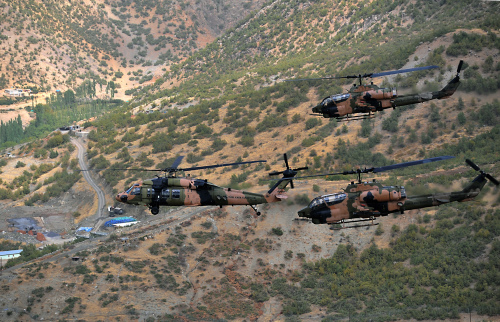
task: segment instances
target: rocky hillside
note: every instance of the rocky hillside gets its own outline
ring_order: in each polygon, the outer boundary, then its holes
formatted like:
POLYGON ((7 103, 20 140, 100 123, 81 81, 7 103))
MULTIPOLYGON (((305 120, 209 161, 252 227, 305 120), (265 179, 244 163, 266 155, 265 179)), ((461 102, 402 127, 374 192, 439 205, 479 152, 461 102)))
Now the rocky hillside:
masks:
POLYGON ((0 31, 0 56, 3 62, 0 68, 0 88, 23 87, 30 87, 37 91, 74 90, 86 80, 95 80, 104 84, 111 81, 118 83, 118 92, 123 96, 125 90, 150 81, 162 74, 173 64, 184 60, 198 50, 204 47, 246 15, 252 10, 258 9, 262 1, 169 1, 82 1, 26 1, 6 2, 0 5, 0 17, 2 24, 0 31))
MULTIPOLYGON (((150 84, 127 93, 136 95, 128 102, 84 102, 57 96, 48 104, 35 105, 36 121, 20 132, 18 122, 8 126, 14 141, 4 143, 12 153, 23 156, 23 167, 10 158, 0 164, 0 170, 10 174, 0 181, 3 208, 71 209, 71 196, 90 196, 80 181, 58 196, 47 193, 73 178, 74 152, 63 135, 53 133, 44 139, 30 140, 77 118, 88 133, 86 158, 99 173, 110 197, 138 180, 151 177, 151 172, 115 171, 109 168, 165 168, 179 155, 185 155, 183 167, 266 158, 266 165, 194 172, 190 175, 218 184, 259 192, 267 191, 269 170, 283 170, 283 153, 288 153, 292 167, 310 166, 309 174, 375 166, 438 155, 454 155, 455 160, 374 176, 386 185, 405 185, 409 195, 458 190, 477 174, 462 162, 469 157, 495 177, 500 179, 500 130, 499 75, 500 71, 499 4, 491 2, 446 1, 295 1, 269 1, 223 33, 217 18, 231 20, 240 7, 250 10, 258 7, 257 2, 226 5, 221 2, 172 2, 181 13, 172 17, 171 32, 186 30, 220 36, 202 49, 167 46, 179 59, 165 60, 165 73, 150 84), (399 94, 439 90, 454 76, 459 60, 465 60, 460 89, 450 98, 377 113, 375 119, 351 122, 339 122, 310 115, 311 108, 328 95, 346 92, 348 82, 282 82, 286 79, 364 73, 435 64, 439 70, 372 80, 381 86, 398 87, 399 94), (206 21, 195 28, 193 16, 182 14, 193 8, 207 8, 196 19, 206 21), (68 177, 56 176, 62 165, 68 177)), ((105 240, 80 243, 41 261, 34 261, 3 275, 0 286, 4 290, 2 318, 17 319, 154 320, 337 320, 353 318, 360 320, 461 319, 471 310, 477 320, 498 318, 498 273, 500 222, 498 190, 489 185, 475 201, 380 218, 380 226, 338 231, 296 220, 296 211, 314 196, 339 191, 353 178, 337 177, 297 181, 288 201, 262 208, 262 217, 257 218, 245 207, 214 209, 163 209, 153 220, 143 207, 135 209, 144 226, 120 230, 105 240), (84 262, 69 260, 77 254, 84 262)), ((95 25, 116 30, 118 48, 128 47, 133 57, 117 56, 138 73, 129 75, 136 86, 145 77, 143 64, 157 55, 139 26, 143 18, 152 32, 160 22, 140 15, 157 9, 124 3, 87 5, 117 21, 132 11, 121 30, 116 23, 95 25), (123 30, 137 33, 125 38, 123 30)), ((87 207, 67 225, 68 229, 95 210, 87 207)), ((98 58, 106 52, 112 62, 114 49, 105 49, 101 36, 98 58)), ((109 80, 111 67, 102 65, 109 80)), ((73 216, 69 209, 63 215, 73 216)), ((37 253, 28 247, 29 255, 37 253)))

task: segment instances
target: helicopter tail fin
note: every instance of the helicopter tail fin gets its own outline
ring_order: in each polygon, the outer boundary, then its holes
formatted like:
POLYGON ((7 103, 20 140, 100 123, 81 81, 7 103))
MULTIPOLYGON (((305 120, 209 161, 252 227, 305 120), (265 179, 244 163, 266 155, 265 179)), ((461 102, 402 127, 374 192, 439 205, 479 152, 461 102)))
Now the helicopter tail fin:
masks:
POLYGON ((488 180, 497 186, 500 185, 500 183, 494 177, 480 169, 475 163, 468 159, 466 159, 466 163, 470 166, 475 170, 480 172, 480 174, 469 184, 461 191, 467 193, 476 191, 479 192, 484 186, 488 180))
POLYGON ((286 169, 282 171, 274 171, 268 174, 271 176, 281 174, 284 176, 267 192, 266 197, 267 202, 274 202, 282 200, 288 198, 284 190, 289 183, 292 190, 294 187, 293 182, 293 178, 296 176, 297 172, 303 170, 307 170, 308 168, 307 166, 294 169, 289 167, 288 159, 286 153, 283 156, 283 158, 285 163, 286 169))
POLYGON ((288 198, 288 197, 285 192, 285 188, 289 185, 288 184, 292 182, 292 178, 282 178, 275 184, 270 189, 266 194, 265 197, 268 203, 271 202, 277 202, 288 198))
POLYGON ((462 68, 463 63, 462 59, 459 63, 457 70, 456 76, 441 90, 437 92, 433 93, 438 99, 444 99, 449 97, 454 94, 454 93, 460 84, 460 72, 462 68))
POLYGON ((484 176, 480 174, 461 191, 461 192, 468 193, 475 192, 479 193, 479 192, 485 185, 487 181, 484 176))

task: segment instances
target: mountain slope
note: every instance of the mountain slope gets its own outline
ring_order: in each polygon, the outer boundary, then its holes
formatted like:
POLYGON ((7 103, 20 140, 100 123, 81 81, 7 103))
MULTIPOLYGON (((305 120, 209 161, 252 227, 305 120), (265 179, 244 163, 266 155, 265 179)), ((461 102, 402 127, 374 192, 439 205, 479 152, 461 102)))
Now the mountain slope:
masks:
POLYGON ((73 2, 61 0, 49 1, 22 1, 3 3, 0 8, 0 17, 2 21, 0 55, 5 62, 0 70, 2 75, 0 88, 30 86, 43 90, 75 88, 85 79, 96 79, 100 82, 117 81, 125 89, 147 82, 174 62, 181 61, 213 40, 222 32, 251 10, 257 8, 262 1, 244 2, 228 2, 224 5, 219 1, 206 0, 200 1, 86 1, 73 2), (121 79, 123 75, 133 72, 133 76, 126 81, 121 79))
MULTIPOLYGON (((283 154, 287 151, 292 167, 310 166, 310 174, 373 166, 438 155, 457 156, 443 165, 433 164, 375 177, 386 185, 405 185, 409 195, 461 189, 463 183, 477 175, 463 165, 463 158, 471 158, 493 176, 500 178, 500 126, 499 80, 498 3, 403 1, 329 1, 272 1, 217 40, 172 68, 163 78, 137 92, 137 98, 96 119, 81 122, 89 132, 87 155, 94 167, 164 168, 170 165, 176 155, 186 155, 183 165, 203 165, 242 160, 267 159, 269 165, 190 173, 211 182, 260 192, 267 191, 267 171, 281 170, 283 154), (385 86, 397 85, 409 92, 436 90, 454 76, 459 59, 466 60, 461 87, 451 98, 378 113, 373 120, 341 123, 308 115, 311 107, 327 95, 343 92, 347 83, 284 83, 283 78, 374 72, 418 65, 437 64, 440 70, 374 81, 385 86)), ((499 316, 497 267, 499 255, 498 191, 489 187, 474 201, 380 218, 381 226, 332 232, 327 227, 294 220, 297 210, 315 196, 339 191, 353 178, 335 177, 328 180, 296 180, 288 201, 261 208, 263 215, 256 219, 248 208, 234 207, 198 213, 199 209, 165 209, 143 228, 124 229, 103 243, 78 254, 87 261, 73 264, 68 258, 51 264, 35 263, 2 278, 3 300, 9 310, 2 312, 4 318, 56 318, 102 319, 112 317, 152 320, 331 320, 352 318, 361 320, 460 319, 470 310, 480 320, 499 316), (170 225, 170 221, 192 215, 192 219, 178 225, 170 225)), ((133 182, 150 177, 151 173, 107 170, 100 173, 115 192, 128 188, 133 182)), ((33 198, 28 166, 26 172, 1 184, 18 188, 21 203, 42 204, 33 198)), ((33 160, 43 162, 52 149, 62 154, 67 147, 50 148, 47 142, 37 141, 27 148, 16 147, 14 153, 35 149, 33 160)), ((58 114, 48 106, 40 110, 39 121, 58 114)), ((151 217, 136 206, 139 219, 147 221, 151 217)))

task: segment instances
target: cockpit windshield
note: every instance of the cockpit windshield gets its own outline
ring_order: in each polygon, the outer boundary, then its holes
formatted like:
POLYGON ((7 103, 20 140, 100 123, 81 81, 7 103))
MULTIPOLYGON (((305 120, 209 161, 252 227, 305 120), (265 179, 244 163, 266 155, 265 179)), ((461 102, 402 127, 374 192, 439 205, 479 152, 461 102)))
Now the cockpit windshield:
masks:
POLYGON ((342 102, 343 101, 347 100, 350 96, 349 92, 344 94, 339 94, 330 96, 325 98, 322 103, 323 105, 327 105, 333 102, 334 103, 342 102))
POLYGON ((318 197, 317 197, 311 201, 310 205, 309 203, 309 208, 313 208, 318 207, 322 205, 330 206, 335 204, 340 203, 346 198, 346 194, 344 193, 337 193, 335 194, 326 195, 318 197))
POLYGON ((140 187, 138 183, 135 184, 129 188, 126 192, 127 194, 138 195, 140 194, 140 187))

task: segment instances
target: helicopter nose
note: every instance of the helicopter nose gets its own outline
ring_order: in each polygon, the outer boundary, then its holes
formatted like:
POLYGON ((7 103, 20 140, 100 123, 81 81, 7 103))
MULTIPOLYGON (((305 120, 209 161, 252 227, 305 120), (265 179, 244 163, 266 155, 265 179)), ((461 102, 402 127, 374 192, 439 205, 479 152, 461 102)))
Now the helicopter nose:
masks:
POLYGON ((125 195, 118 194, 115 199, 120 202, 126 202, 128 198, 128 197, 129 196, 125 195))
POLYGON ((298 216, 300 217, 304 217, 308 218, 312 217, 310 215, 310 208, 308 207, 306 207, 298 211, 298 216))

